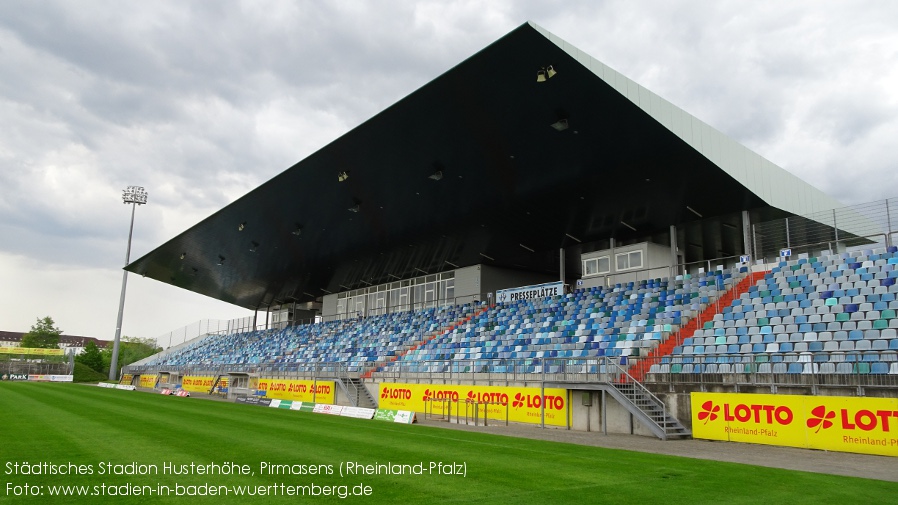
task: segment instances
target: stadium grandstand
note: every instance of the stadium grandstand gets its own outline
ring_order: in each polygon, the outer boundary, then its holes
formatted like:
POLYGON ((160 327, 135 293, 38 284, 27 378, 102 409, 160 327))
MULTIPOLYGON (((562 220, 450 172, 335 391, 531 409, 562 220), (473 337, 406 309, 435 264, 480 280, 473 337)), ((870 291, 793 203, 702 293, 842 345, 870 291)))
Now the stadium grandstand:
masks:
MULTIPOLYGON (((451 402, 484 405, 484 417, 509 419, 509 408, 534 408, 523 422, 590 431, 635 433, 665 438, 690 435, 694 410, 688 396, 696 391, 894 398, 898 389, 898 250, 893 244, 891 201, 847 207, 537 25, 526 23, 305 159, 126 267, 128 271, 257 311, 254 322, 239 331, 210 332, 124 369, 127 379, 148 387, 184 387, 184 377, 205 377, 199 392, 272 396, 271 380, 333 382, 335 404, 375 408, 398 397, 419 414, 453 416, 451 402)), ((468 409, 455 405, 457 420, 468 409)))

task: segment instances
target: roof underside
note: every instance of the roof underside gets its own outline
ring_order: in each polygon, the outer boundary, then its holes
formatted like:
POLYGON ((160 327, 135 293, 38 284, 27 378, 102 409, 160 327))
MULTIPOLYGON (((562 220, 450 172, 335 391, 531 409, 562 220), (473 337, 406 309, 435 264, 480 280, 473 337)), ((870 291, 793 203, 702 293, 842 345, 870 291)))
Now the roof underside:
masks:
MULTIPOLYGON (((762 216, 779 216, 793 209, 772 207, 759 189, 750 190, 739 173, 722 169, 719 157, 703 152, 664 122, 603 79, 578 51, 547 37, 542 30, 527 23, 330 144, 126 267, 130 271, 251 309, 292 301, 310 301, 323 294, 481 263, 556 273, 559 247, 577 253, 583 245, 613 237, 620 242, 648 237, 698 219, 687 206, 709 217, 731 215, 747 208, 762 216), (544 82, 535 82, 536 70, 551 64, 558 74, 544 82), (569 127, 561 132, 549 126, 566 119, 569 127), (337 182, 340 171, 348 171, 348 180, 337 182), (441 170, 440 181, 428 177, 441 170)), ((818 192, 802 185, 801 192, 818 192)))

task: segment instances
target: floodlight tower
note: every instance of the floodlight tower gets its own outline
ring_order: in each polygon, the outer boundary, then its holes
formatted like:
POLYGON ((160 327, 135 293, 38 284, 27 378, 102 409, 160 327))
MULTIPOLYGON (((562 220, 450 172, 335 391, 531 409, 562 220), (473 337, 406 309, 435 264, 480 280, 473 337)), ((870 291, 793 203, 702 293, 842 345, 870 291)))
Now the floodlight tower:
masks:
MULTIPOLYGON (((122 284, 114 341, 109 373, 109 380, 113 381, 117 379, 119 349, 126 290, 128 272, 124 269, 122 284)), ((125 267, 130 263, 130 252, 136 206, 146 204, 148 194, 143 187, 137 186, 128 186, 123 192, 122 196, 124 204, 132 204, 132 212, 126 254, 125 267)))

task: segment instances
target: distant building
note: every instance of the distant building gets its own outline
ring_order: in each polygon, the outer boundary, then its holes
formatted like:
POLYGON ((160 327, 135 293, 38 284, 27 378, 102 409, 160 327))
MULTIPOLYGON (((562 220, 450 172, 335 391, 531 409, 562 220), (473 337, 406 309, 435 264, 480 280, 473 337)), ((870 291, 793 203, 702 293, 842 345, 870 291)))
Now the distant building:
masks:
MULTIPOLYGON (((106 348, 110 341, 102 340, 92 337, 65 335, 60 335, 59 348, 66 350, 66 354, 80 354, 88 342, 93 342, 101 349, 106 348)), ((19 332, 0 331, 0 347, 18 347, 20 344, 25 333, 19 332)))

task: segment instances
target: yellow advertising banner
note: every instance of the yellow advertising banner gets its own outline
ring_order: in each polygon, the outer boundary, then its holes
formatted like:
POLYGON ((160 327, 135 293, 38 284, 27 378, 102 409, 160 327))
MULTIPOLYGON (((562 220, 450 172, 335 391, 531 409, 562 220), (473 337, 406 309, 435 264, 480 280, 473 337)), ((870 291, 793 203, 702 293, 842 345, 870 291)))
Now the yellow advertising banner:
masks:
POLYGON ((141 374, 139 377, 139 387, 146 388, 154 388, 159 374, 151 373, 153 374, 141 374))
POLYGON ((405 384, 400 383, 381 383, 379 391, 379 408, 385 409, 432 413, 437 415, 474 416, 475 402, 479 403, 477 416, 482 418, 485 408, 489 419, 504 420, 521 423, 540 424, 544 412, 546 425, 567 426, 569 413, 568 402, 568 391, 564 389, 548 388, 512 387, 460 385, 405 384))
POLYGON ((693 438, 742 442, 890 456, 898 456, 898 398, 843 397, 751 394, 691 393, 693 438))
POLYGON ((181 388, 187 391, 208 393, 212 387, 215 377, 209 376, 182 376, 181 388))
POLYGON ((123 374, 119 382, 119 384, 127 385, 131 385, 133 381, 133 374, 123 374))
POLYGON ((40 348, 5 347, 4 347, 0 347, 0 354, 34 355, 47 355, 60 356, 64 355, 64 350, 56 348, 52 349, 40 348))
POLYGON ((256 387, 257 391, 265 391, 267 398, 307 402, 314 402, 318 404, 333 404, 335 400, 335 382, 329 381, 293 380, 265 378, 260 378, 256 387))

